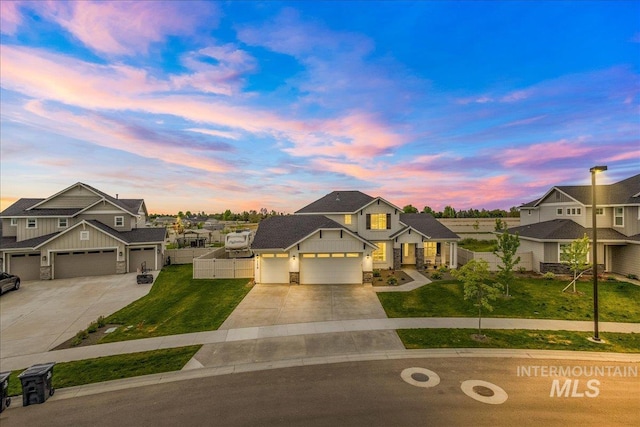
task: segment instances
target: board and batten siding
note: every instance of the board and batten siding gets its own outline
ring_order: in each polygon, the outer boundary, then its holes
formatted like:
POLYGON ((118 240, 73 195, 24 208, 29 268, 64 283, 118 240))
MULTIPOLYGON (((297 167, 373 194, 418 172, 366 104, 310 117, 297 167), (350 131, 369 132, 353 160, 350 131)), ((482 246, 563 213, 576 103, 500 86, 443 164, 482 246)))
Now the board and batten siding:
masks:
POLYGON ((83 227, 79 227, 54 240, 42 248, 43 254, 46 251, 71 250, 91 249, 100 248, 117 248, 119 252, 124 250, 124 244, 116 239, 103 232, 92 227, 87 227, 83 230, 83 227), (89 231, 89 240, 81 240, 81 232, 84 231, 89 231))
POLYGON ((96 202, 101 199, 101 197, 92 192, 89 191, 82 187, 75 187, 49 200, 38 206, 39 209, 62 208, 84 208, 96 202))
POLYGON ((58 228, 58 218, 50 218, 32 217, 32 219, 36 219, 36 228, 27 228, 27 218, 19 218, 17 224, 16 236, 18 241, 25 240, 45 235, 59 232, 65 230, 58 228))
POLYGON ((107 214, 91 213, 81 215, 80 218, 86 220, 96 220, 120 232, 125 231, 131 231, 131 221, 130 219, 131 215, 123 212, 121 213, 111 213, 107 214), (115 225, 115 216, 119 216, 124 218, 124 222, 122 227, 118 226, 117 228, 115 225))
POLYGON ((11 224, 11 220, 12 219, 8 218, 6 219, 2 219, 2 233, 4 237, 10 237, 17 236, 17 226, 12 226, 11 224))
POLYGON ((340 238, 340 231, 334 230, 328 231, 322 231, 322 237, 320 237, 320 232, 317 232, 312 236, 300 243, 300 247, 299 252, 304 253, 313 253, 324 252, 328 253, 345 252, 357 252, 361 253, 364 251, 362 242, 356 239, 346 232, 342 232, 342 238, 340 238))

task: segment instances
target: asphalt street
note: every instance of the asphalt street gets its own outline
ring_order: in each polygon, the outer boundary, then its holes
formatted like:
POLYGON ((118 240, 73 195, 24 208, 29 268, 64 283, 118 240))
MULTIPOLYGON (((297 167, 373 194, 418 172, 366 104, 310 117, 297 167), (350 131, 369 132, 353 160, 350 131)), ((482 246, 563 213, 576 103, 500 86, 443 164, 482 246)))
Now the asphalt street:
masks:
POLYGON ((640 382, 637 363, 601 362, 507 358, 462 358, 452 359, 413 358, 408 359, 327 364, 224 375, 129 389, 63 400, 50 399, 43 404, 7 410, 0 417, 2 426, 166 426, 184 425, 193 426, 422 426, 428 425, 445 426, 519 426, 538 425, 623 426, 640 425, 640 382))

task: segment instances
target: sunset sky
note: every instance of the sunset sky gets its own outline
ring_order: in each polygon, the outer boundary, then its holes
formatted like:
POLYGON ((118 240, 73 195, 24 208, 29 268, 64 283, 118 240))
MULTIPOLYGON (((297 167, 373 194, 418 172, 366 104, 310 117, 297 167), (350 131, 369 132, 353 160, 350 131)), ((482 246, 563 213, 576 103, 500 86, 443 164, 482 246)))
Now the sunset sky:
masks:
POLYGON ((359 190, 401 206, 504 209, 533 200, 554 185, 589 184, 589 167, 603 163, 610 169, 598 179, 606 184, 640 173, 640 1, 549 2, 515 1, 332 2, 60 1, 1 1, 0 98, 1 197, 2 210, 21 197, 47 197, 79 181, 121 198, 144 198, 151 213, 239 211, 264 208, 289 213, 334 190, 359 190))

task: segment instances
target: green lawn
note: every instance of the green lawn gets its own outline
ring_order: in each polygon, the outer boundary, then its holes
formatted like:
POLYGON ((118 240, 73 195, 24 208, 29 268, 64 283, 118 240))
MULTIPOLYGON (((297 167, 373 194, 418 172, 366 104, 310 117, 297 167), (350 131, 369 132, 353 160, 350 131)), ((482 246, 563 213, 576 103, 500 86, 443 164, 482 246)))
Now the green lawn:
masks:
POLYGON ((242 300, 252 287, 248 279, 225 279, 205 280, 192 278, 192 264, 174 265, 165 267, 158 276, 149 294, 106 318, 106 323, 110 323, 124 325, 116 331, 103 337, 99 343, 137 339, 212 330, 216 330, 242 300))
MULTIPOLYGON (((578 320, 592 320, 593 313, 592 282, 579 282, 577 286, 578 294, 560 292, 569 283, 564 281, 523 278, 517 278, 510 288, 511 298, 499 298, 491 304, 495 307, 493 312, 482 311, 484 317, 503 317, 578 320)), ((478 313, 472 302, 463 300, 463 284, 454 280, 434 282, 410 292, 377 293, 388 317, 475 317, 478 313)), ((640 322, 640 287, 625 282, 609 281, 601 281, 599 288, 599 320, 614 322, 640 322)))
POLYGON ((475 252, 492 252, 497 249, 497 240, 479 240, 471 238, 466 238, 459 242, 459 246, 465 249, 475 252))
MULTIPOLYGON (((201 347, 200 345, 150 351, 128 354, 102 357, 78 361, 58 363, 53 368, 52 386, 56 389, 94 383, 165 372, 181 370, 185 365, 201 347)), ((16 371, 11 374, 9 381, 8 396, 22 395, 21 381, 17 376, 23 371, 16 371)))
POLYGON ((517 330, 482 330, 488 339, 482 342, 473 339, 472 335, 477 333, 477 329, 405 329, 397 331, 406 348, 411 349, 438 348, 494 348, 517 349, 533 349, 612 352, 629 353, 640 353, 640 334, 604 333, 600 337, 607 342, 596 344, 587 339, 594 334, 587 332, 551 331, 517 330))

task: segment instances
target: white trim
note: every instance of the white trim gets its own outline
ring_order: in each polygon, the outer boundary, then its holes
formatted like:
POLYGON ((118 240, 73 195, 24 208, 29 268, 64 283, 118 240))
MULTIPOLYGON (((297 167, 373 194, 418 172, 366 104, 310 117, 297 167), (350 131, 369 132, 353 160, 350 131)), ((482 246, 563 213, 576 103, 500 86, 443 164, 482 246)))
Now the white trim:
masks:
POLYGON ((37 223, 37 218, 27 218, 26 223, 26 229, 36 229, 38 228, 37 223), (32 222, 33 220, 33 227, 29 226, 31 220, 32 222))
POLYGON ((89 241, 90 239, 90 234, 88 230, 84 230, 80 231, 80 240, 83 241, 89 241))
POLYGON ((69 224, 68 218, 58 218, 58 223, 57 228, 66 228, 70 225, 69 224), (64 220, 65 222, 65 224, 63 225, 61 225, 61 221, 64 220))
POLYGON ((613 227, 617 227, 622 228, 624 227, 624 207, 614 207, 613 227), (621 224, 617 224, 616 221, 619 218, 621 218, 621 224), (617 210, 621 208, 621 213, 619 216, 617 210))
POLYGON ((118 227, 121 228, 125 227, 125 221, 124 216, 115 216, 114 219, 114 227, 118 227), (119 220, 121 220, 121 224, 119 226, 118 221, 119 220))
POLYGON ((18 223, 18 218, 12 217, 14 218, 10 218, 10 226, 14 226, 17 227, 18 223))

